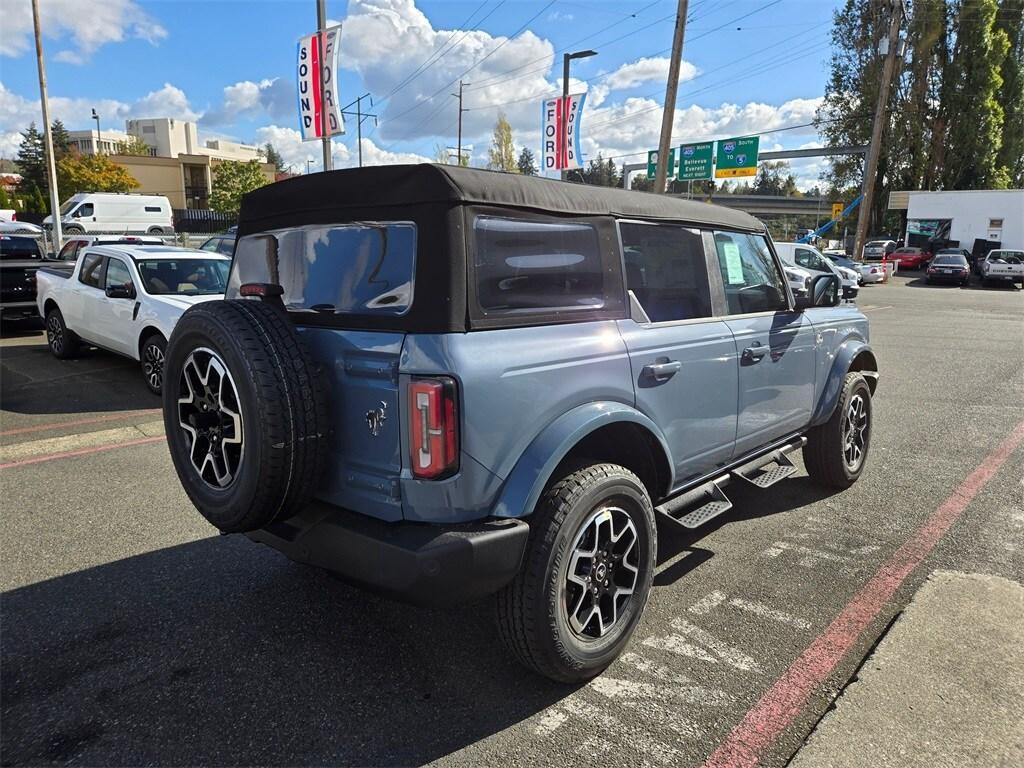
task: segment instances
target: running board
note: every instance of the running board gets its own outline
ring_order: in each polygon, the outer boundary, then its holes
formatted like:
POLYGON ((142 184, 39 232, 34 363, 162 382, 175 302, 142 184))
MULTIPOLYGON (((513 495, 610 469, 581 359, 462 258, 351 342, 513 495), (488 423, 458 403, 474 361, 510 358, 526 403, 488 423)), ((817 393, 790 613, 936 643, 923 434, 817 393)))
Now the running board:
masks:
POLYGON ((695 529, 732 508, 732 504, 720 486, 729 482, 729 475, 726 474, 671 499, 656 507, 656 511, 675 523, 687 529, 695 529))
POLYGON ((803 446, 808 439, 802 436, 773 451, 732 470, 730 474, 734 477, 749 483, 759 488, 764 489, 769 487, 792 475, 797 470, 787 454, 803 446), (777 466, 769 467, 772 463, 777 466))

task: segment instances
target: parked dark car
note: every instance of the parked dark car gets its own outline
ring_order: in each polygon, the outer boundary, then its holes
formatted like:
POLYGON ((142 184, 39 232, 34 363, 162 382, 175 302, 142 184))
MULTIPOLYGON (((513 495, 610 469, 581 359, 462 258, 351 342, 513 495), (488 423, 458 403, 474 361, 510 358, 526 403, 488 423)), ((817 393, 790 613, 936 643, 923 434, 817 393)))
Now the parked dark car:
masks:
POLYGON ((0 316, 18 318, 37 316, 35 272, 44 262, 44 255, 37 238, 17 235, 0 235, 0 316))
POLYGON ((213 252, 231 257, 234 251, 236 236, 232 233, 227 233, 210 237, 199 246, 200 250, 213 252))
POLYGON ((966 256, 956 250, 951 253, 947 252, 937 254, 928 267, 926 273, 926 283, 949 282, 956 282, 962 285, 968 285, 970 277, 970 268, 966 256))

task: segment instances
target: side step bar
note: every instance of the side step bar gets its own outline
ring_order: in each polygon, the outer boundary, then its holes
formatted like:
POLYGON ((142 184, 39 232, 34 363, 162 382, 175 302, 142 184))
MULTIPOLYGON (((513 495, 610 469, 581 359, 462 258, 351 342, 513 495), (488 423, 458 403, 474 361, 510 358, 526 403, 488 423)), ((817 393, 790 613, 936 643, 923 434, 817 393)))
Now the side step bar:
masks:
POLYGON ((801 436, 773 450, 734 468, 719 476, 668 500, 657 506, 654 510, 686 529, 695 529, 727 511, 734 506, 722 489, 734 477, 762 489, 769 487, 791 475, 796 469, 787 454, 806 444, 806 437, 801 436))

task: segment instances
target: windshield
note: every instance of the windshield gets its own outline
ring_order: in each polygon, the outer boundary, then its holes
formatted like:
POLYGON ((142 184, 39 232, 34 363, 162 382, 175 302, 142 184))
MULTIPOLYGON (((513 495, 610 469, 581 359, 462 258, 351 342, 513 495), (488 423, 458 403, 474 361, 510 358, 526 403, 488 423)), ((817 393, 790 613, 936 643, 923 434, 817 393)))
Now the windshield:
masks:
POLYGON ((77 205, 79 201, 73 198, 68 200, 62 204, 59 210, 61 215, 66 215, 77 205))
POLYGON ((884 247, 889 244, 890 241, 869 241, 865 247, 874 248, 879 248, 884 247))
POLYGON ((165 259, 141 260, 136 263, 146 290, 150 295, 212 295, 225 293, 230 262, 224 259, 204 259, 190 258, 181 260, 165 259))
POLYGON ((857 263, 848 258, 843 256, 832 255, 828 257, 836 264, 848 268, 856 270, 857 268, 857 263))
POLYGON ((961 255, 941 255, 941 254, 934 259, 933 264, 938 265, 966 266, 967 262, 966 259, 961 255))

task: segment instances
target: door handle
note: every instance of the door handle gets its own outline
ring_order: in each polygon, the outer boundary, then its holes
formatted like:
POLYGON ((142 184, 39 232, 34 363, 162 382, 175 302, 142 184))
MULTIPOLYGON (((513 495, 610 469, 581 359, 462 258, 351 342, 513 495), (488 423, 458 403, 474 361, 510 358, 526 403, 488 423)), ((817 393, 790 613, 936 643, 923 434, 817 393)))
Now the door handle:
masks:
POLYGON ((666 381, 682 368, 682 363, 679 361, 666 361, 645 365, 641 371, 641 377, 653 379, 656 381, 666 381))
POLYGON ((768 349, 759 342, 755 341, 751 346, 744 349, 742 353, 741 360, 744 364, 753 364, 759 362, 765 355, 768 349))

